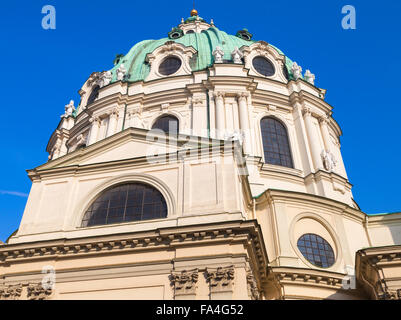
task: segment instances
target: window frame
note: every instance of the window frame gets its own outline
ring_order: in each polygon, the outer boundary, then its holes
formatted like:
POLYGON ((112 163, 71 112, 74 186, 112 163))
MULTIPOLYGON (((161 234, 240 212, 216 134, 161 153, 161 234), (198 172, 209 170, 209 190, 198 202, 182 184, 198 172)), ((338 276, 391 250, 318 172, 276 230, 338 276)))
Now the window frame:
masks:
POLYGON ((181 69, 183 65, 183 62, 181 58, 174 54, 173 54, 166 56, 159 64, 157 68, 157 72, 163 77, 167 77, 172 76, 179 72, 181 69), (160 69, 163 64, 164 63, 169 59, 175 59, 179 61, 180 61, 180 65, 179 65, 178 69, 177 69, 173 72, 169 74, 166 74, 162 73, 160 69))
POLYGON ((254 70, 261 76, 268 78, 274 77, 275 76, 277 72, 275 64, 268 58, 263 55, 257 55, 253 57, 251 61, 251 64, 254 70), (273 73, 269 75, 266 75, 262 73, 255 67, 254 63, 255 59, 262 59, 269 63, 273 69, 273 73))
POLYGON ((305 260, 315 267, 323 269, 329 269, 333 267, 336 263, 337 259, 335 251, 328 241, 320 235, 313 233, 304 233, 297 239, 296 244, 298 250, 301 254, 305 260), (310 248, 305 245, 303 245, 306 249, 311 249, 313 251, 309 255, 315 256, 319 256, 319 260, 323 255, 320 255, 320 250, 323 250, 327 259, 331 258, 327 256, 328 251, 332 255, 332 260, 329 265, 328 261, 326 266, 320 265, 317 264, 316 260, 308 258, 301 249, 300 241, 305 242, 309 241, 311 244, 310 248), (313 236, 317 238, 316 242, 319 247, 319 244, 324 245, 324 249, 316 248, 313 246, 312 241, 306 238, 307 237, 313 236), (327 245, 331 250, 325 249, 327 245), (317 255, 314 250, 316 250, 319 252, 317 255), (320 239, 324 242, 318 243, 320 239))
MULTIPOLYGON (((280 119, 272 115, 265 115, 259 119, 259 129, 261 140, 261 145, 264 163, 267 165, 279 166, 279 167, 291 169, 295 169, 295 165, 294 161, 293 152, 290 136, 288 128, 286 124, 280 119), (267 161, 264 140, 265 142, 263 131, 262 122, 266 119, 271 119, 275 121, 280 124, 283 128, 286 134, 286 140, 288 147, 288 155, 284 154, 282 155, 287 156, 288 156, 290 161, 291 166, 287 166, 282 164, 281 160, 280 159, 280 164, 272 163, 270 163, 267 161)), ((275 135, 278 136, 277 131, 276 129, 275 135)), ((280 157, 280 148, 278 154, 280 157)))
POLYGON ((166 113, 156 118, 152 124, 151 129, 152 130, 160 130, 164 132, 165 134, 169 135, 178 136, 180 133, 180 121, 178 117, 172 114, 168 113, 166 113), (177 122, 177 132, 172 134, 170 131, 166 131, 160 128, 155 128, 156 123, 162 119, 164 118, 174 118, 177 122))
POLYGON ((150 221, 164 220, 169 217, 169 203, 163 191, 153 185, 142 181, 127 181, 116 184, 114 184, 104 189, 94 196, 87 206, 80 220, 80 228, 86 228, 108 226, 113 226, 121 224, 134 223, 138 223, 150 221), (124 210, 121 221, 112 222, 108 223, 110 209, 120 209, 123 207, 110 207, 111 195, 108 196, 108 202, 106 215, 104 223, 99 223, 89 224, 93 216, 93 205, 97 202, 101 202, 102 197, 109 193, 110 195, 115 190, 119 188, 133 185, 137 188, 139 186, 145 187, 141 190, 142 194, 141 210, 140 214, 142 218, 144 215, 144 205, 153 205, 157 202, 146 203, 145 198, 146 192, 151 190, 155 194, 161 199, 160 204, 165 207, 160 209, 160 212, 165 211, 165 214, 158 217, 152 217, 137 219, 125 220, 127 208, 134 207, 139 207, 134 205, 127 205, 129 201, 128 193, 133 190, 128 189, 122 192, 127 192, 123 209, 124 210))

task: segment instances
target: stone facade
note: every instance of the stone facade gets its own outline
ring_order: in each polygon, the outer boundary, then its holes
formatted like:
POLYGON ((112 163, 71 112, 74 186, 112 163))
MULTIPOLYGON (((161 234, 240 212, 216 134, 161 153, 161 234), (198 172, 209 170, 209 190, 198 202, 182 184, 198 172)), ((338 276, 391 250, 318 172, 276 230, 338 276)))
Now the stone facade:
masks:
MULTIPOLYGON (((71 100, 48 144, 49 162, 29 171, 32 187, 18 232, 4 245, 0 245, 0 299, 336 299, 399 298, 400 282, 395 280, 383 287, 377 285, 387 279, 377 279, 374 271, 381 262, 367 263, 362 248, 392 246, 386 254, 375 253, 377 257, 390 257, 394 267, 390 273, 393 280, 401 277, 396 246, 401 244, 401 214, 371 217, 362 212, 354 200, 341 153, 341 128, 331 115, 333 107, 324 100, 325 90, 315 86, 316 76, 308 70, 303 78, 300 65, 290 62, 281 51, 263 41, 250 42, 238 48, 237 40, 228 37, 226 44, 208 49, 213 60, 207 68, 194 71, 200 48, 171 39, 143 55, 143 62, 150 70, 140 81, 130 81, 134 64, 129 55, 120 58, 121 62, 111 71, 93 73, 80 90, 81 102, 78 109, 71 100), (144 183, 157 189, 166 200, 167 218, 87 227, 82 227, 83 216, 92 203, 104 190, 123 183, 144 183), (288 137, 292 167, 271 164, 266 157, 261 122, 266 117, 277 120, 284 127, 288 137), (299 249, 298 242, 303 234, 315 234, 325 239, 334 252, 334 263, 327 268, 321 268, 311 263, 299 249), (167 115, 177 118, 179 135, 169 135, 151 130, 158 118, 167 115), (171 55, 182 62, 174 75, 166 76, 159 71, 161 63, 171 55), (42 284, 44 266, 52 266, 56 272, 55 288, 45 289, 42 284), (264 77, 255 67, 254 58, 263 58, 271 63, 272 75, 264 77), (356 288, 345 289, 349 269, 356 272, 356 288)), ((178 25, 177 37, 203 36, 211 27, 216 34, 221 31, 197 16, 178 25)))

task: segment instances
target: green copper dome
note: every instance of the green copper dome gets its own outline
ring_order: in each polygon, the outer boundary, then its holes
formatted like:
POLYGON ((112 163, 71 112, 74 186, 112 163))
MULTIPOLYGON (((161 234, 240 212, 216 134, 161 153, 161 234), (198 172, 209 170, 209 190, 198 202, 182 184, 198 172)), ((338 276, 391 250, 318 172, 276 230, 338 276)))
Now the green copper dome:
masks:
MULTIPOLYGON (((235 47, 249 46, 257 41, 248 41, 236 36, 230 35, 213 26, 199 33, 188 33, 177 39, 163 38, 159 40, 146 40, 138 43, 122 58, 118 62, 112 70, 113 77, 112 82, 116 82, 116 71, 122 63, 127 70, 127 81, 131 82, 144 81, 150 72, 150 66, 146 61, 147 54, 152 53, 154 50, 163 45, 168 41, 173 41, 188 47, 191 46, 197 50, 197 55, 191 65, 192 71, 204 70, 213 65, 213 57, 212 53, 217 46, 220 46, 224 52, 224 59, 231 60, 231 53, 235 47)), ((291 69, 293 62, 286 57, 286 65, 290 79, 292 79, 292 74, 291 69)), ((278 48, 272 46, 279 54, 284 55, 278 48)))

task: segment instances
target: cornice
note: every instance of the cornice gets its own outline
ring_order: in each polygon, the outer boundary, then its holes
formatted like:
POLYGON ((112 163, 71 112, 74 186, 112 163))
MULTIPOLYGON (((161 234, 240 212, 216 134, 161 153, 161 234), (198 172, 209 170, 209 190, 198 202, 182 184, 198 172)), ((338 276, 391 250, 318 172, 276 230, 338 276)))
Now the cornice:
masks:
POLYGON ((113 235, 88 237, 76 239, 65 239, 8 245, 0 247, 0 266, 16 262, 30 262, 49 258, 54 259, 82 257, 121 253, 134 253, 140 251, 169 250, 182 246, 207 245, 213 246, 222 243, 232 243, 239 242, 244 244, 259 272, 260 279, 266 279, 268 259, 261 229, 256 220, 250 221, 236 221, 178 227, 171 227, 154 230, 113 235))
POLYGON ((259 204, 265 201, 273 202, 278 201, 284 201, 287 203, 293 202, 300 203, 316 204, 327 208, 327 210, 335 211, 339 214, 344 215, 362 224, 365 220, 366 215, 362 212, 344 203, 328 198, 311 194, 299 192, 282 190, 272 189, 268 189, 257 199, 259 204))
POLYGON ((288 284, 304 286, 311 286, 329 288, 338 290, 342 288, 342 282, 346 275, 344 274, 331 272, 327 271, 323 271, 311 269, 298 268, 284 267, 269 267, 269 280, 278 282, 282 285, 288 284))
POLYGON ((370 227, 381 226, 384 224, 388 225, 391 224, 401 224, 401 211, 400 213, 396 213, 383 215, 373 215, 375 216, 368 215, 367 218, 367 226, 370 227))
POLYGON ((257 85, 252 77, 227 76, 209 76, 207 80, 205 80, 209 85, 204 84, 208 87, 214 87, 217 85, 240 86, 245 86, 248 90, 252 92, 256 89, 257 85))
POLYGON ((394 278, 394 272, 396 270, 401 270, 401 244, 392 246, 368 248, 360 250, 356 253, 356 275, 357 279, 365 288, 373 298, 383 300, 401 300, 401 287, 398 285, 401 278, 401 271, 399 271, 394 278), (388 269, 395 270, 392 272, 393 277, 386 276, 387 273, 383 270, 388 269))
POLYGON ((333 129, 337 136, 342 136, 342 131, 340 127, 337 123, 332 116, 332 112, 333 108, 330 104, 308 92, 302 90, 298 92, 292 92, 289 97, 291 104, 294 105, 297 103, 303 104, 307 102, 318 108, 322 112, 319 116, 325 115, 329 116, 328 122, 329 126, 333 129))
MULTIPOLYGON (((35 168, 27 171, 29 176, 32 181, 39 179, 44 175, 55 174, 69 175, 92 168, 96 171, 100 169, 104 170, 109 167, 126 165, 130 165, 136 163, 148 163, 149 157, 145 156, 128 159, 118 160, 100 163, 84 165, 79 164, 90 155, 122 144, 132 139, 140 141, 144 141, 148 138, 149 130, 130 127, 116 134, 95 143, 87 147, 79 149, 35 168)), ((208 138, 202 138, 194 136, 182 134, 175 136, 165 136, 158 133, 151 133, 152 137, 156 138, 160 137, 162 142, 154 142, 162 145, 169 144, 176 146, 179 150, 170 153, 162 154, 152 157, 152 160, 157 161, 161 163, 173 160, 179 161, 184 157, 189 160, 196 156, 208 157, 212 154, 219 155, 227 155, 227 151, 230 149, 234 155, 240 156, 237 150, 241 149, 237 142, 232 142, 230 148, 228 148, 224 141, 208 138), (185 150, 180 148, 185 145, 185 150), (189 145, 194 148, 188 149, 189 145)))

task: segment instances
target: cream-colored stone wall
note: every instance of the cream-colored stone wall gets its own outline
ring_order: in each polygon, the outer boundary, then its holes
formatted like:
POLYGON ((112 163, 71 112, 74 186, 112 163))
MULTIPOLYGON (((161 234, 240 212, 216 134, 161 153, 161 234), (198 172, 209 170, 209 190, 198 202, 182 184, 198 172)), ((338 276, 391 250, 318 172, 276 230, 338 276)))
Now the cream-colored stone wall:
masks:
MULTIPOLYGON (((244 299, 263 297, 269 299, 351 299, 363 297, 360 292, 342 290, 341 282, 349 268, 354 269, 356 252, 364 248, 401 244, 401 214, 370 217, 361 212, 354 200, 341 154, 340 140, 341 130, 332 116, 332 106, 325 102, 323 90, 301 79, 288 81, 282 71, 284 56, 260 41, 243 50, 244 64, 216 63, 207 70, 195 72, 190 71, 189 60, 195 53, 195 49, 167 43, 147 56, 151 71, 146 81, 131 83, 119 81, 101 88, 97 99, 91 104, 87 103, 92 90, 93 74, 80 91, 82 100, 76 117, 65 115, 50 139, 47 149, 50 155, 50 162, 29 171, 32 187, 18 232, 8 241, 13 251, 0 250, 0 299, 3 291, 1 285, 15 286, 6 290, 29 297, 33 290, 28 283, 39 281, 43 265, 52 265, 57 271, 57 285, 48 299, 244 299), (107 188, 126 182, 140 182, 150 184, 161 192, 168 206, 168 218, 103 226, 81 227, 83 215, 92 202, 107 188), (260 123, 264 117, 274 117, 286 127, 294 168, 286 168, 265 163, 260 123), (336 261, 329 269, 318 268, 305 259, 297 247, 297 240, 305 233, 319 234, 332 246, 336 261), (163 115, 174 115, 179 121, 179 136, 169 136, 151 130, 156 120, 163 115), (157 66, 171 52, 182 59, 184 65, 174 77, 164 77, 158 73, 157 66), (263 77, 253 68, 252 58, 260 54, 271 60, 277 72, 270 78, 263 77), (136 238, 118 239, 123 234, 147 232, 185 228, 180 235, 136 238), (238 224, 251 222, 260 224, 260 232, 237 235, 238 224), (209 224, 234 223, 222 234, 216 226, 214 232, 198 231, 209 224), (334 156, 335 164, 323 161, 324 150, 334 156), (44 242, 41 248, 31 248, 32 244, 44 242), (191 282, 183 289, 181 281, 191 282), (65 243, 84 240, 89 243, 65 243), (106 236, 114 239, 98 240, 106 236)), ((205 25, 199 23, 191 29, 200 32, 205 25)))

